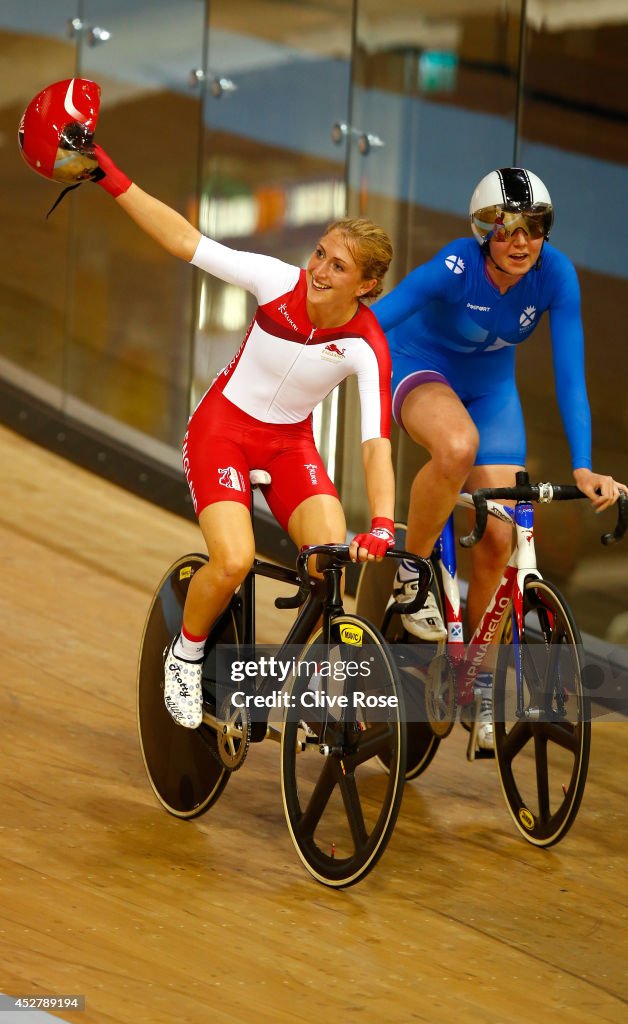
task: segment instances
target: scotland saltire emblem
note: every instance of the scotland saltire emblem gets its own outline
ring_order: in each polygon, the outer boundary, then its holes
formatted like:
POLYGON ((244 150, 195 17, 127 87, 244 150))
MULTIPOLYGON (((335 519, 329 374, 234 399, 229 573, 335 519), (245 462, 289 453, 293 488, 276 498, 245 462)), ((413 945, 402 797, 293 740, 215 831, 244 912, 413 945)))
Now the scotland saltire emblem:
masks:
POLYGON ((521 328, 528 329, 534 325, 536 314, 536 308, 533 306, 527 306, 520 316, 520 320, 519 320, 521 328))
POLYGON ((462 258, 454 254, 450 254, 445 259, 446 266, 455 274, 462 274, 466 268, 462 258))

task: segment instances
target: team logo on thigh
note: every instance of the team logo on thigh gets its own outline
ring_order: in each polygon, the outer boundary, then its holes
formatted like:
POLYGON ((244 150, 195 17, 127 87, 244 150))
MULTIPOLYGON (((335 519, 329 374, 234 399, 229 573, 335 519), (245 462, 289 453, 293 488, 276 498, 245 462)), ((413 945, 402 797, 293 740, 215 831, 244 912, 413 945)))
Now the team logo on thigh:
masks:
POLYGON ((233 467, 228 467, 224 468, 218 468, 219 480, 219 484, 224 487, 242 492, 245 492, 244 480, 241 474, 233 467))

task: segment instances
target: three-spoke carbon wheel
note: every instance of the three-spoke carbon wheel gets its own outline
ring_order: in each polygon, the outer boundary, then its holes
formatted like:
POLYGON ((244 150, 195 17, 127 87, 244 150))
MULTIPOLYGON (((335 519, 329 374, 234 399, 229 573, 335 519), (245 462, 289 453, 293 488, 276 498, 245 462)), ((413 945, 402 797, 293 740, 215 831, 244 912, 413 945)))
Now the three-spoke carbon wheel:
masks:
POLYGON ((371 870, 383 852, 393 832, 402 799, 405 772, 406 740, 403 704, 395 664, 379 632, 366 619, 343 613, 332 620, 331 649, 322 644, 322 629, 313 637, 301 656, 287 690, 289 700, 284 723, 281 752, 281 788, 287 824, 299 856, 311 875, 325 885, 340 888, 355 884, 371 870), (376 761, 384 757, 389 765, 389 774, 383 774, 376 761))
MULTIPOLYGON (((147 775, 156 796, 169 813, 181 818, 193 818, 208 810, 222 793, 231 773, 220 761, 215 730, 203 723, 198 729, 188 729, 175 723, 164 705, 164 654, 172 639, 181 629, 183 610, 189 582, 195 571, 208 560, 204 555, 194 554, 179 559, 168 570, 155 593, 147 616, 141 644, 137 681, 137 713, 140 744, 147 775)), ((237 642, 236 622, 230 609, 224 614, 207 641, 203 677, 204 699, 211 711, 215 690, 215 663, 214 650, 217 643, 233 644, 237 642)))
POLYGON ((548 847, 562 839, 575 820, 585 787, 590 749, 590 701, 582 682, 582 642, 571 611, 558 591, 551 583, 539 579, 527 578, 524 591, 524 623, 518 645, 500 645, 494 683, 494 721, 495 751, 501 785, 513 822, 526 840, 539 847, 548 847), (520 670, 515 666, 520 651, 520 670))

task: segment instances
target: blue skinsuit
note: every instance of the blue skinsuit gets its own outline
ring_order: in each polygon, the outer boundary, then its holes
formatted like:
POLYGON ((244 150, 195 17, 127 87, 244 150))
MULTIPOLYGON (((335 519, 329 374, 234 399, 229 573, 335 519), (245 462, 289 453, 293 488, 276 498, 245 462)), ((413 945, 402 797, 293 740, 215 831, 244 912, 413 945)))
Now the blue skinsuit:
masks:
POLYGON ((543 247, 540 270, 532 269, 502 296, 485 272, 485 256, 474 238, 462 238, 447 245, 429 262, 416 268, 388 294, 371 307, 388 338, 393 360, 393 414, 401 426, 400 411, 404 398, 422 379, 411 375, 423 370, 442 375, 461 399, 478 429, 481 441, 475 465, 525 465, 526 446, 524 422, 515 380, 515 346, 527 339, 545 311, 549 310, 557 397, 571 452, 573 468, 591 468, 591 425, 584 370, 584 345, 578 280, 574 266, 566 256, 546 242, 543 247))

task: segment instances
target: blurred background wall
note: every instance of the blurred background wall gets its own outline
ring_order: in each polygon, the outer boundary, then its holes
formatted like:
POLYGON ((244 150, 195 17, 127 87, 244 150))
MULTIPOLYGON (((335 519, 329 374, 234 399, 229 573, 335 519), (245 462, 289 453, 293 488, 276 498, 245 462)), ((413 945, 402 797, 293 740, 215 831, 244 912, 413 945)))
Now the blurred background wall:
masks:
MULTIPOLYGON (((45 219, 60 187, 35 176, 20 159, 16 143, 17 125, 27 102, 48 83, 77 75, 95 79, 103 89, 97 138, 132 178, 197 222, 203 231, 238 248, 263 251, 302 265, 328 221, 344 213, 368 215, 387 227, 396 248, 388 288, 453 238, 468 234, 467 205, 475 182, 493 167, 515 163, 530 167, 547 182, 557 210, 552 239, 577 265, 582 289, 589 389, 594 421, 594 468, 628 482, 625 313, 628 303, 628 270, 623 248, 628 229, 628 7, 618 0, 391 0, 385 5, 372 0, 107 0, 5 0, 0 7, 0 143, 3 157, 0 370, 4 421, 127 485, 191 514, 180 469, 180 446, 189 412, 240 343, 253 309, 251 297, 170 258, 138 231, 99 190, 84 184, 45 219)), ((579 503, 544 509, 538 546, 543 569, 566 590, 584 630, 611 639, 628 605, 627 555, 598 545, 605 524, 579 503)), ((569 452, 555 400, 549 331, 544 322, 518 353, 518 376, 528 431, 531 478, 570 481, 569 452)), ((347 510, 350 529, 362 528, 367 510, 361 471, 355 471, 359 439, 356 388, 349 382, 316 413, 316 435, 347 510)), ((399 519, 406 515, 408 487, 423 455, 394 428, 399 519)))

